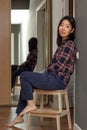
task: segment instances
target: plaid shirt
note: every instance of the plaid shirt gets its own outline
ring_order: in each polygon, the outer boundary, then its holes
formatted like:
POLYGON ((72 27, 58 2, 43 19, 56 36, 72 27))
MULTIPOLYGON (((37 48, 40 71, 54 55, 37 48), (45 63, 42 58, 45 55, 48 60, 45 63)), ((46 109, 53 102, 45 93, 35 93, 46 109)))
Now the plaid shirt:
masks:
POLYGON ((51 73, 56 73, 63 82, 65 86, 66 86, 70 78, 70 75, 73 73, 74 69, 74 64, 76 60, 76 48, 74 42, 70 41, 65 42, 64 44, 57 48, 57 49, 52 60, 52 63, 47 67, 46 72, 51 73))
POLYGON ((26 68, 26 67, 30 69, 30 71, 33 71, 37 63, 38 54, 38 50, 37 49, 33 49, 28 55, 25 62, 23 62, 20 66, 19 64, 19 68, 26 68))

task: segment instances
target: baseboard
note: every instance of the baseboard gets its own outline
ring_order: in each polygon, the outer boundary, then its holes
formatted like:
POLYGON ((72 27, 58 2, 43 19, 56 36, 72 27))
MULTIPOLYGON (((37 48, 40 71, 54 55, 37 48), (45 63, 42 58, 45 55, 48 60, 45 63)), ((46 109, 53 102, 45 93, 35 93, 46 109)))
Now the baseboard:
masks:
POLYGON ((75 122, 74 124, 74 130, 82 130, 75 122))

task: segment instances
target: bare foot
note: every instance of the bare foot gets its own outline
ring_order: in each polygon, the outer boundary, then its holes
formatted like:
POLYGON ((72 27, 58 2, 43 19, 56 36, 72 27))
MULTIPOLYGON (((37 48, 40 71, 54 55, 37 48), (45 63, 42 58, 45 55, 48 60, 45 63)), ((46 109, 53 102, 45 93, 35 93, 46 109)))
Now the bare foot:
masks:
POLYGON ((8 127, 12 127, 17 124, 19 123, 23 123, 24 121, 22 116, 16 116, 16 117, 13 121, 6 125, 8 127))
POLYGON ((29 106, 27 105, 25 108, 19 115, 22 116, 26 113, 28 113, 28 112, 36 110, 36 106, 35 105, 29 106))

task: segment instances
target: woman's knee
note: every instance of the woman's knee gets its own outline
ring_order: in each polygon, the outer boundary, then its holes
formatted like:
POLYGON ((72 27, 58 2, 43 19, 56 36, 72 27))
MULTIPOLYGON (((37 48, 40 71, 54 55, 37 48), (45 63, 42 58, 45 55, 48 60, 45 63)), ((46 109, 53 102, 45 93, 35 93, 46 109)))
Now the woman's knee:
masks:
POLYGON ((24 72, 20 74, 20 81, 25 78, 26 72, 24 72))
POLYGON ((29 78, 30 72, 22 72, 20 75, 20 81, 25 79, 29 78))

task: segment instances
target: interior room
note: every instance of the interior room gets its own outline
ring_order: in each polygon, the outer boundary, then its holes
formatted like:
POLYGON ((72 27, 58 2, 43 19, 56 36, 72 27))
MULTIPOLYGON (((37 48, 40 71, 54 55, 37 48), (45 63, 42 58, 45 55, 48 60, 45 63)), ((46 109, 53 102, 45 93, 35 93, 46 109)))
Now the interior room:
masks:
MULTIPOLYGON (((86 36, 87 32, 86 25, 87 20, 86 17, 86 8, 87 2, 86 0, 78 2, 74 0, 42 0, 1 0, 0 5, 0 24, 2 25, 0 28, 0 67, 0 81, 1 85, 0 98, 0 127, 4 130, 25 130, 27 126, 31 130, 37 129, 40 130, 51 130, 55 129, 60 130, 86 130, 87 128, 86 120, 87 120, 85 115, 87 106, 85 102, 86 96, 87 98, 86 91, 86 84, 87 86, 86 77, 86 62, 85 57, 87 52, 86 49, 86 36), (20 90, 21 90, 20 78, 19 76, 13 91, 11 89, 11 64, 17 64, 19 65, 26 60, 26 57, 28 53, 28 40, 33 36, 38 38, 38 61, 34 71, 39 72, 43 70, 48 66, 55 51, 56 47, 56 34, 58 23, 62 17, 66 15, 70 15, 75 17, 77 22, 76 43, 78 54, 74 72, 67 87, 68 88, 69 106, 66 110, 70 110, 71 121, 69 121, 70 117, 68 116, 64 116, 60 121, 60 117, 65 114, 67 115, 69 111, 63 114, 58 114, 58 118, 54 113, 54 118, 42 118, 46 113, 41 115, 41 117, 32 117, 30 127, 29 124, 29 117, 36 113, 31 112, 29 116, 27 113, 24 117, 24 122, 21 124, 17 124, 15 127, 11 128, 6 127, 6 124, 15 117, 15 113, 17 104, 19 99, 20 90), (84 5, 84 8, 82 12, 82 5, 84 5), (73 127, 71 129, 71 122, 73 127), (68 121, 67 118, 68 117, 68 121), (57 118, 57 122, 56 121, 57 118)), ((55 95, 50 96, 50 95, 45 96, 38 95, 36 102, 38 108, 41 102, 43 107, 43 105, 57 108, 57 103, 58 99, 55 95), (43 98, 43 103, 42 102, 43 98)), ((59 98, 60 104, 59 110, 61 111, 61 107, 64 110, 67 105, 64 104, 64 100, 59 98)), ((61 95, 60 91, 58 94, 61 95)), ((48 116, 49 111, 47 111, 48 116)), ((67 93, 63 93, 63 95, 65 94, 67 93)))
MULTIPOLYGON (((19 1, 12 0, 11 3, 10 17, 11 15, 10 23, 11 21, 10 30, 11 28, 10 38, 11 42, 10 47, 10 63, 9 65, 15 64, 19 65, 24 61, 25 61, 28 51, 27 49, 28 47, 27 43, 30 37, 31 38, 33 36, 38 37, 38 48, 39 52, 38 57, 38 61, 34 71, 42 71, 50 62, 52 56, 54 52, 56 47, 52 42, 54 39, 55 38, 51 35, 54 35, 54 30, 52 28, 52 26, 54 26, 52 22, 53 14, 52 9, 53 8, 52 2, 47 1, 49 0, 35 0, 37 1, 31 0, 22 1, 18 0, 19 1)), ((14 115, 19 98, 20 91, 21 87, 20 80, 19 78, 15 86, 14 91, 11 91, 11 88, 9 88, 8 92, 10 90, 9 95, 10 93, 9 100, 9 101, 7 105, 5 103, 4 105, 9 107, 7 107, 7 111, 12 111, 11 112, 11 117, 9 114, 8 116, 9 120, 14 117, 14 115)), ((38 118, 33 118, 34 122, 32 123, 32 130, 33 128, 33 124, 35 129, 37 128, 38 129, 47 129, 47 130, 52 128, 52 129, 56 127, 55 124, 55 119, 51 119, 53 126, 51 126, 48 118, 44 123, 42 120, 42 123, 38 124, 40 120, 39 116, 38 118), (36 125, 34 125, 34 123, 35 122, 36 125)), ((73 121, 73 86, 73 75, 69 84, 69 102, 71 110, 71 115, 73 121)), ((63 6, 61 2, 60 5, 61 3, 61 8, 60 8, 62 11, 60 15, 58 18, 59 20, 62 15, 69 14, 69 5, 68 0, 65 4, 62 0, 63 4, 63 6), (65 6, 68 7, 68 9, 65 8, 65 6)), ((48 104, 48 99, 52 99, 50 101, 50 106, 57 105, 57 97, 55 96, 45 96, 44 99, 46 103, 47 106, 48 104), (54 104, 52 104, 52 100, 54 100, 54 104)), ((63 129, 65 128, 63 127, 67 128, 67 124, 66 117, 62 119, 63 129)), ((27 124, 28 123, 23 123, 23 125, 20 125, 19 128, 20 130, 21 128, 25 129, 25 127, 27 124)), ((40 99, 42 97, 38 97, 37 100, 37 105, 39 105, 40 99)), ((11 86, 11 72, 9 76, 10 80, 9 84, 9 87, 11 86)), ((4 111, 3 106, 0 110, 4 111)), ((25 120, 27 120, 27 116, 25 116, 25 120)), ((18 128, 15 127, 15 129, 19 129, 18 128)), ((2 107, 3 105, 3 101, 2 103, 2 107)), ((7 122, 7 120, 4 121, 7 122)))

